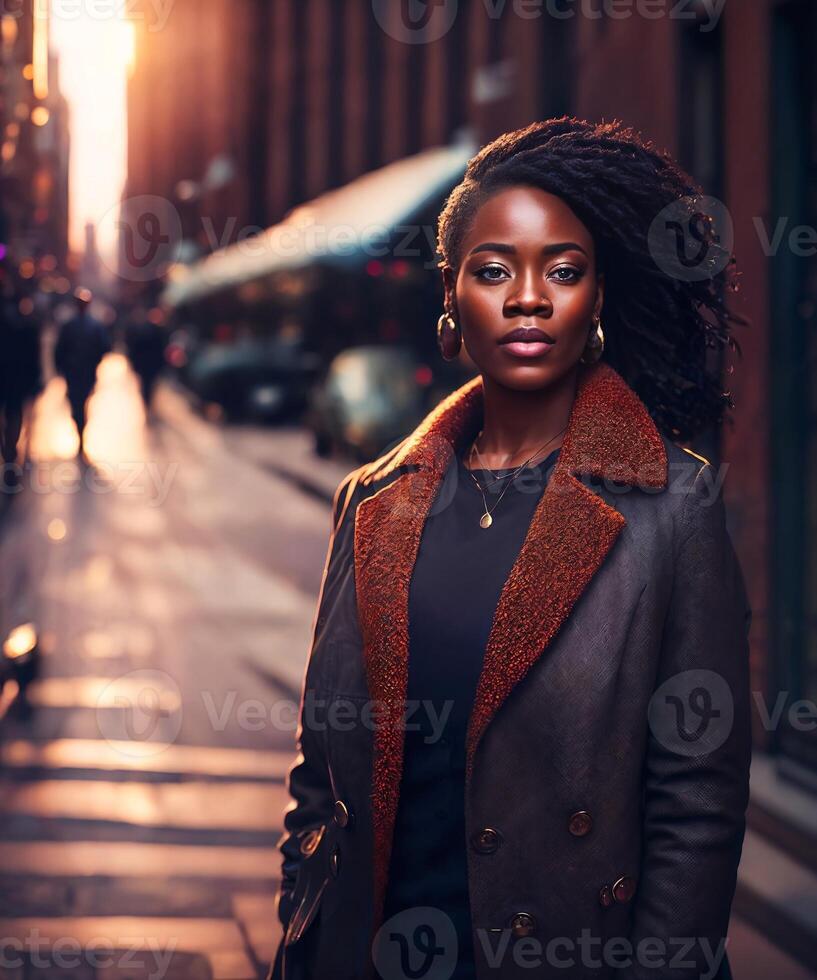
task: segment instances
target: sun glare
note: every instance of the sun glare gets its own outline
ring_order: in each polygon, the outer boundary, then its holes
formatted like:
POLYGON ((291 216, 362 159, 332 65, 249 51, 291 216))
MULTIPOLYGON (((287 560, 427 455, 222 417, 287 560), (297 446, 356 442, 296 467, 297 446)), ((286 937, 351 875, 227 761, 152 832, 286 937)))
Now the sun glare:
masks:
POLYGON ((127 129, 127 80, 134 58, 134 31, 132 23, 111 11, 105 16, 92 16, 93 8, 87 7, 83 12, 69 18, 51 15, 51 44, 59 60, 60 89, 69 102, 71 144, 70 175, 69 237, 72 249, 82 252, 85 241, 85 226, 89 221, 99 228, 98 247, 101 253, 111 255, 117 244, 112 233, 116 222, 100 220, 118 204, 126 175, 127 129))

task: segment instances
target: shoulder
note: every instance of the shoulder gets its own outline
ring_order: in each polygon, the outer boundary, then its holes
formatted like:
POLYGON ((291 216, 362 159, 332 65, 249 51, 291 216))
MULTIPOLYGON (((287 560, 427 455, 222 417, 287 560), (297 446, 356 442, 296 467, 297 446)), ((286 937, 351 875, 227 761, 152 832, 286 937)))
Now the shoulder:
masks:
POLYGON ((679 446, 662 435, 667 454, 668 478, 666 498, 672 513, 676 544, 680 547, 696 534, 722 535, 726 532, 723 487, 729 465, 723 462, 717 467, 707 458, 689 449, 679 446))
POLYGON ((687 448, 678 445, 662 434, 661 439, 667 456, 667 471, 668 489, 675 488, 675 493, 685 493, 691 489, 705 467, 711 467, 710 461, 705 457, 687 448))
POLYGON ((409 437, 407 437, 377 458, 350 471, 341 481, 335 491, 333 498, 333 516, 335 529, 349 516, 353 517, 355 509, 360 500, 373 494, 384 485, 400 475, 396 471, 391 475, 382 479, 374 480, 373 478, 399 451, 409 437))

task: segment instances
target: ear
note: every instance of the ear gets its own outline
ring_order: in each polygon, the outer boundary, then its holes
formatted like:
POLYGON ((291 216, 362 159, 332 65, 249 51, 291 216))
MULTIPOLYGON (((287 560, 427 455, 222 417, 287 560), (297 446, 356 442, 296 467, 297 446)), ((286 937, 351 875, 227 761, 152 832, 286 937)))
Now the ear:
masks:
POLYGON ((443 278, 445 309, 451 313, 455 320, 457 319, 456 294, 456 275, 450 267, 446 266, 441 269, 443 278))

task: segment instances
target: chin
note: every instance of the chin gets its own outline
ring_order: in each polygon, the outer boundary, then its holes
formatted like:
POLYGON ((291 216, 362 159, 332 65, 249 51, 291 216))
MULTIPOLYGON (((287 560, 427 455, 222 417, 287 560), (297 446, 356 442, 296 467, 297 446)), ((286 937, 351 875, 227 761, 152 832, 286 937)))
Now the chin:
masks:
POLYGON ((497 384, 512 390, 529 391, 535 390, 550 386, 564 376, 570 369, 570 365, 566 366, 552 363, 521 363, 510 365, 506 364, 500 365, 492 364, 482 371, 483 376, 488 376, 497 384))

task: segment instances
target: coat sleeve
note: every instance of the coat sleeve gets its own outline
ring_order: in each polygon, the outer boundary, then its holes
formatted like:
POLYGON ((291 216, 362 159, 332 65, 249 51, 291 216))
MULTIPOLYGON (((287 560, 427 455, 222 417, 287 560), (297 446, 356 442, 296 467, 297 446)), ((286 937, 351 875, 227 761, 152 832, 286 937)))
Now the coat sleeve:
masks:
POLYGON ((291 900, 301 856, 299 834, 328 820, 332 815, 335 800, 333 794, 320 730, 315 730, 308 724, 305 709, 305 694, 314 686, 314 655, 315 625, 320 617, 325 595, 325 585, 335 558, 334 545, 348 489, 355 472, 348 474, 334 492, 332 526, 313 626, 311 648, 304 676, 296 735, 296 758, 287 775, 287 787, 291 801, 284 814, 284 832, 276 845, 282 856, 280 887, 276 904, 279 919, 285 930, 293 910, 291 900))
POLYGON ((751 616, 743 575, 725 523, 725 508, 712 465, 704 463, 685 498, 676 538, 674 582, 663 634, 658 674, 648 713, 648 739, 643 778, 643 851, 640 878, 634 900, 631 965, 620 973, 629 980, 642 980, 659 975, 665 980, 684 980, 713 975, 721 964, 744 837, 751 753, 750 688, 748 635, 751 616), (658 943, 665 949, 665 965, 656 971, 658 943))

